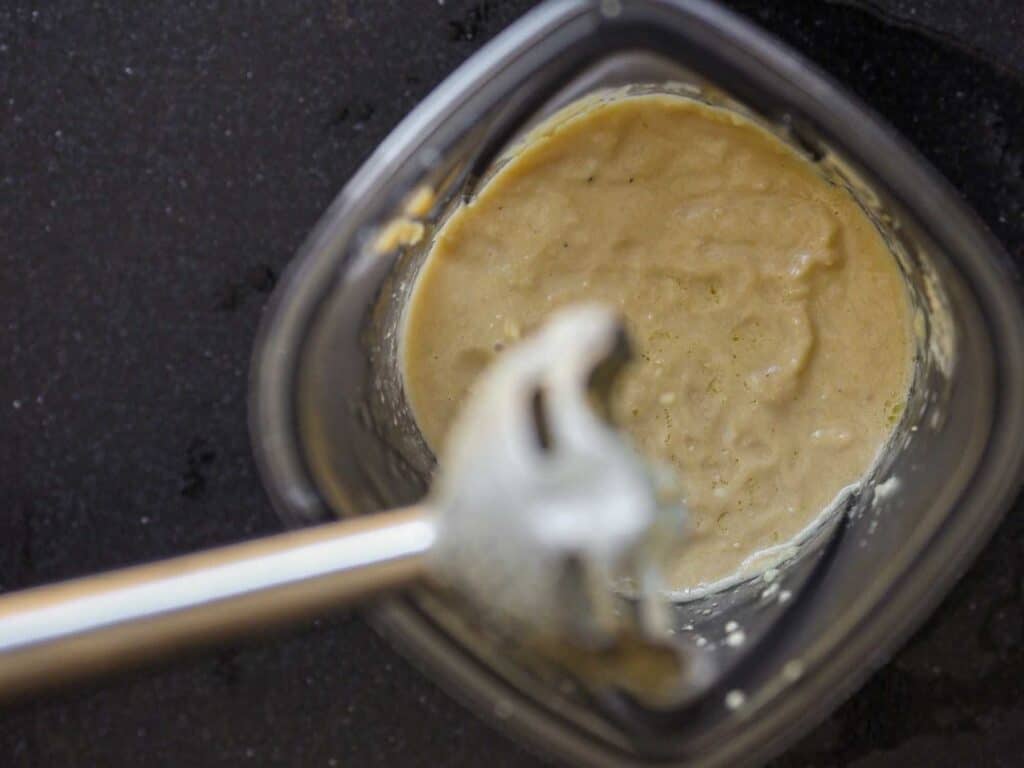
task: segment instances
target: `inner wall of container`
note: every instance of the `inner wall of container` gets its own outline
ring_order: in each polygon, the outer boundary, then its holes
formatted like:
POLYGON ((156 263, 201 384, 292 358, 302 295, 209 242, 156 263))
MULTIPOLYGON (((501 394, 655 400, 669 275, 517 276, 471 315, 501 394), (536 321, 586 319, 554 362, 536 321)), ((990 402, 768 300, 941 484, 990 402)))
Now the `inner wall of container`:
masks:
MULTIPOLYGON (((302 434, 316 436, 306 449, 317 480, 335 509, 344 514, 364 513, 415 500, 425 492, 437 463, 421 436, 403 392, 399 353, 404 310, 437 228, 471 193, 461 177, 449 175, 448 184, 433 184, 438 200, 424 222, 427 231, 420 242, 390 255, 374 250, 375 230, 365 232, 353 265, 339 276, 338 290, 317 325, 324 333, 313 334, 306 370, 314 372, 300 397, 302 434)), ((874 221, 900 263, 913 309, 916 351, 913 378, 906 408, 893 436, 864 482, 846 493, 781 554, 780 561, 762 573, 741 577, 675 601, 674 632, 708 660, 717 678, 726 675, 771 631, 819 566, 849 519, 869 518, 856 539, 844 540, 840 546, 861 548, 866 556, 884 558, 891 541, 879 548, 872 546, 878 519, 900 503, 901 488, 908 478, 889 479, 894 465, 924 423, 940 424, 955 358, 955 324, 944 287, 927 256, 897 224, 870 189, 835 154, 790 123, 757 116, 714 89, 676 80, 670 83, 629 84, 623 94, 666 92, 738 111, 765 126, 812 161, 831 182, 846 186, 874 221), (736 626, 744 641, 736 643, 736 626)), ((465 615, 456 596, 424 591, 416 599, 452 634, 521 687, 542 686, 578 703, 573 686, 557 670, 542 668, 465 615)), ((519 136, 568 103, 606 87, 600 80, 586 88, 568 88, 524 126, 519 136)), ((585 718, 585 706, 575 713, 585 718)))
MULTIPOLYGON (((437 462, 419 432, 403 391, 399 351, 404 310, 435 233, 452 212, 486 182, 486 176, 470 190, 462 176, 451 174, 431 184, 437 200, 425 218, 426 234, 419 242, 387 255, 374 251, 375 233, 389 222, 386 217, 361 234, 349 272, 340 273, 335 301, 329 301, 316 325, 322 332, 312 334, 300 383, 299 416, 306 457, 333 507, 343 513, 363 513, 415 500, 425 492, 437 462), (360 447, 353 458, 339 462, 335 443, 354 441, 360 447), (339 340, 347 328, 356 332, 355 344, 339 340), (364 286, 357 293, 352 289, 355 280, 364 286), (365 365, 362 382, 357 371, 365 365)), ((954 358, 955 336, 948 299, 925 254, 913 246, 868 186, 834 153, 791 123, 756 114, 695 76, 680 79, 681 68, 644 54, 626 54, 618 60, 605 61, 568 85, 522 126, 510 147, 539 123, 571 102, 605 92, 626 96, 651 93, 668 93, 736 111, 767 128, 810 160, 830 182, 845 186, 874 221, 899 262, 914 312, 915 362, 908 403, 893 436, 862 484, 847 491, 798 538, 783 547, 777 559, 764 573, 749 574, 679 598, 679 627, 713 648, 718 616, 764 602, 763 595, 782 595, 785 602, 800 585, 799 571, 809 573, 810 567, 794 568, 797 563, 816 560, 845 515, 882 514, 888 500, 873 492, 880 484, 885 494, 899 493, 899 480, 883 483, 897 453, 911 441, 923 419, 940 420, 954 358), (673 75, 671 82, 629 81, 640 68, 648 75, 673 75)), ((748 637, 767 623, 750 616, 748 637)), ((504 161, 500 155, 491 172, 504 161)))
MULTIPOLYGON (((676 604, 675 632, 710 660, 720 678, 736 667, 790 607, 838 538, 842 548, 856 548, 879 569, 900 545, 895 536, 871 535, 891 510, 899 508, 899 527, 904 533, 927 515, 927 509, 901 500, 906 489, 926 478, 901 476, 908 447, 914 442, 915 462, 935 451, 928 436, 941 431, 956 360, 958 319, 953 316, 945 278, 939 275, 925 246, 890 215, 868 185, 808 129, 794 124, 786 115, 757 115, 675 64, 644 54, 625 54, 601 63, 569 84, 520 128, 519 136, 568 103, 603 89, 627 88, 627 93, 662 91, 736 110, 765 126, 807 156, 831 182, 845 185, 877 224, 901 266, 915 313, 916 361, 908 404, 892 440, 865 482, 842 500, 832 515, 824 515, 777 568, 676 604), (737 645, 726 642, 733 621, 743 628, 745 642, 737 645)), ((378 231, 404 212, 401 203, 375 217, 345 246, 333 284, 316 312, 300 357, 296 379, 295 412, 303 458, 321 495, 338 516, 364 514, 416 501, 427 491, 436 463, 417 428, 403 392, 399 355, 402 315, 435 231, 450 213, 480 185, 469 186, 464 172, 479 148, 479 136, 457 147, 439 164, 428 164, 419 183, 432 187, 437 201, 422 221, 427 230, 420 243, 383 254, 374 247, 378 231)), ((539 668, 460 610, 457 597, 434 590, 416 590, 413 601, 459 643, 518 689, 534 691, 563 717, 608 740, 622 742, 557 670, 539 668)))
MULTIPOLYGON (((399 351, 404 310, 435 233, 452 212, 486 182, 486 176, 470 190, 462 176, 451 174, 430 184, 437 198, 432 210, 422 220, 427 232, 419 242, 386 255, 374 251, 375 233, 389 222, 386 216, 361 234, 349 271, 339 274, 335 301, 328 301, 306 353, 300 385, 299 416, 306 457, 333 507, 343 513, 362 513, 414 500, 425 492, 437 463, 419 432, 403 391, 399 351), (347 451, 333 448, 339 440, 360 446, 354 457, 338 461, 347 451), (354 340, 342 341, 347 328, 358 335, 354 340), (339 413, 340 397, 344 392, 345 413, 339 413)), ((816 138, 789 122, 757 114, 675 65, 645 54, 625 54, 598 65, 569 84, 522 126, 510 147, 543 120, 574 101, 604 92, 626 96, 650 93, 668 93, 736 111, 767 128, 810 160, 830 182, 845 186, 874 221, 899 262, 913 306, 916 354, 908 404, 893 437, 862 484, 841 495, 834 506, 780 553, 778 565, 767 570, 770 582, 789 573, 797 562, 817 557, 844 514, 880 514, 886 504, 874 490, 883 480, 897 453, 910 442, 923 418, 940 419, 954 357, 955 337, 948 299, 925 254, 913 246, 867 184, 816 138), (651 76, 670 76, 670 81, 651 82, 651 76), (647 82, 636 82, 641 73, 647 82)), ((759 573, 732 580, 681 598, 680 627, 691 626, 698 639, 712 616, 760 601, 762 593, 790 595, 800 584, 781 577, 774 586, 759 573)), ((888 493, 898 490, 898 481, 880 486, 888 493)), ((491 171, 503 163, 500 155, 491 171)))
MULTIPOLYGON (((593 78, 584 76, 584 85, 568 88, 525 125, 511 142, 512 150, 499 158, 473 191, 479 190, 510 154, 521 138, 555 112, 578 99, 596 96, 611 98, 657 93, 680 96, 736 111, 766 127, 809 159, 831 183, 846 187, 877 226, 901 267, 914 315, 914 363, 907 407, 888 444, 883 448, 874 467, 867 473, 863 484, 844 490, 822 514, 795 539, 779 546, 774 556, 765 558, 765 568, 724 580, 704 589, 675 596, 681 602, 702 602, 701 610, 720 607, 712 595, 743 584, 763 580, 763 570, 785 571, 796 561, 821 548, 843 513, 861 513, 874 498, 874 489, 892 462, 892 454, 911 438, 929 403, 941 405, 941 393, 931 393, 922 383, 933 379, 932 370, 949 368, 952 358, 953 336, 947 301, 939 283, 925 260, 912 256, 877 197, 834 153, 816 147, 812 140, 797 134, 792 125, 770 123, 714 90, 689 82, 631 84, 620 88, 586 87, 593 78)), ((440 190, 446 204, 439 206, 424 238, 400 255, 384 286, 369 341, 377 395, 372 404, 374 420, 388 428, 388 435, 409 465, 428 479, 437 462, 419 432, 402 388, 400 345, 405 311, 419 271, 431 248, 433 235, 448 216, 473 193, 461 190, 440 190)), ((882 487, 886 493, 897 488, 898 481, 882 487)))

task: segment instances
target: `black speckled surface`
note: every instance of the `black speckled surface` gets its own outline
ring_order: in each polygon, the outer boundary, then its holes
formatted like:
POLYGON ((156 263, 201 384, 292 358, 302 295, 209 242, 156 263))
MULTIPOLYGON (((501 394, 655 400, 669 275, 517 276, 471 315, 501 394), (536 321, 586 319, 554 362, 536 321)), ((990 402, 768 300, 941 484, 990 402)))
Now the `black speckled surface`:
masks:
MULTIPOLYGON (((16 0, 0 7, 0 429, 0 588, 8 590, 235 540, 278 529, 254 472, 245 424, 245 375, 258 316, 277 275, 340 187, 388 130, 445 75, 528 6, 529 2, 314 2, 233 4, 192 0, 143 4, 62 0, 39 5, 16 0)), ((314 622, 284 637, 245 644, 0 711, 0 766, 458 765, 527 766, 538 761, 475 719, 418 675, 354 615, 314 622)), ((1024 263, 1024 97, 1020 35, 1024 13, 1014 0, 991 3, 898 0, 865 4, 886 10, 886 21, 852 5, 740 1, 733 4, 794 45, 854 90, 905 133, 979 212, 1018 261, 1024 263)), ((1024 507, 1019 502, 975 566, 917 637, 854 698, 777 762, 778 766, 1014 766, 1024 764, 1024 507)))

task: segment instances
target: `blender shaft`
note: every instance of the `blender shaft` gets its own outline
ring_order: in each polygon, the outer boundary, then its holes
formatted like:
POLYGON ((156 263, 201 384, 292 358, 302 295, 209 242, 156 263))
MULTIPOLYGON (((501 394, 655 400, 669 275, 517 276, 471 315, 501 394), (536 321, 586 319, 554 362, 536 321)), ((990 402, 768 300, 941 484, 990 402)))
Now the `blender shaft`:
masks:
POLYGON ((425 554, 435 539, 434 520, 425 506, 412 507, 319 526, 15 593, 0 599, 0 700, 68 679, 114 670, 168 651, 310 616, 325 609, 408 583, 424 574, 425 554))

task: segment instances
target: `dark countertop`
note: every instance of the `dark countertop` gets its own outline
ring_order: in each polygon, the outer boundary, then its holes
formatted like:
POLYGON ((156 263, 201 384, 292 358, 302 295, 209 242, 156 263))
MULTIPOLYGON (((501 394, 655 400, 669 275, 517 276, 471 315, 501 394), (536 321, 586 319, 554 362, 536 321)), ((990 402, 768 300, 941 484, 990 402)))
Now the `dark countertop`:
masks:
MULTIPOLYGON (((57 0, 39 6, 14 0, 0 9, 0 318, 0 495, 0 589, 9 590, 272 532, 280 528, 255 476, 245 423, 246 369, 258 317, 276 277, 343 183, 400 118, 470 53, 523 12, 530 2, 317 2, 225 4, 196 0, 144 3, 57 0)), ((0 711, 0 765, 16 766, 431 765, 533 766, 538 761, 488 728, 414 671, 354 615, 313 622, 287 635, 230 648, 0 711)), ((1013 1, 904 0, 855 6, 744 0, 735 4, 850 86, 913 141, 978 211, 1019 263, 1024 264, 1024 11, 1013 1)), ((975 566, 915 639, 844 706, 778 762, 778 766, 1019 765, 1024 761, 1024 506, 1019 502, 975 566)))

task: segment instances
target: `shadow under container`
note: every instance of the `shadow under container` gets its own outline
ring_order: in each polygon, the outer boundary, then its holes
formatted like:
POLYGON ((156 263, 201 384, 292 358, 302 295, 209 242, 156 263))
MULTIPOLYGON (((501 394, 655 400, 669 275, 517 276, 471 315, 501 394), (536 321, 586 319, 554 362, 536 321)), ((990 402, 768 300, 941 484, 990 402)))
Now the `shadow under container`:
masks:
POLYGON ((1020 284, 1008 257, 951 189, 894 131, 810 64, 754 26, 709 3, 566 1, 543 4, 496 38, 445 81, 395 129, 343 190, 303 247, 275 293, 258 338, 251 373, 250 427, 259 466, 274 505, 288 525, 299 526, 411 504, 424 496, 434 464, 406 404, 397 362, 402 311, 432 234, 448 214, 477 191, 516 139, 566 104, 600 92, 677 94, 741 112, 796 148, 831 182, 844 185, 873 219, 901 266, 915 314, 916 352, 912 390, 893 441, 868 480, 812 531, 777 569, 675 606, 677 631, 704 657, 714 674, 694 699, 674 712, 651 712, 627 702, 590 697, 569 679, 525 662, 462 610, 456 597, 425 586, 383 600, 368 611, 372 622, 415 663, 493 724, 548 755, 590 765, 733 765, 762 762, 824 717, 859 685, 924 620, 986 541, 1024 479, 1024 319, 1020 284), (434 192, 430 210, 415 212, 427 235, 416 245, 379 253, 378 237, 423 187, 434 192), (747 641, 735 647, 721 641, 733 620, 743 626, 747 641))

